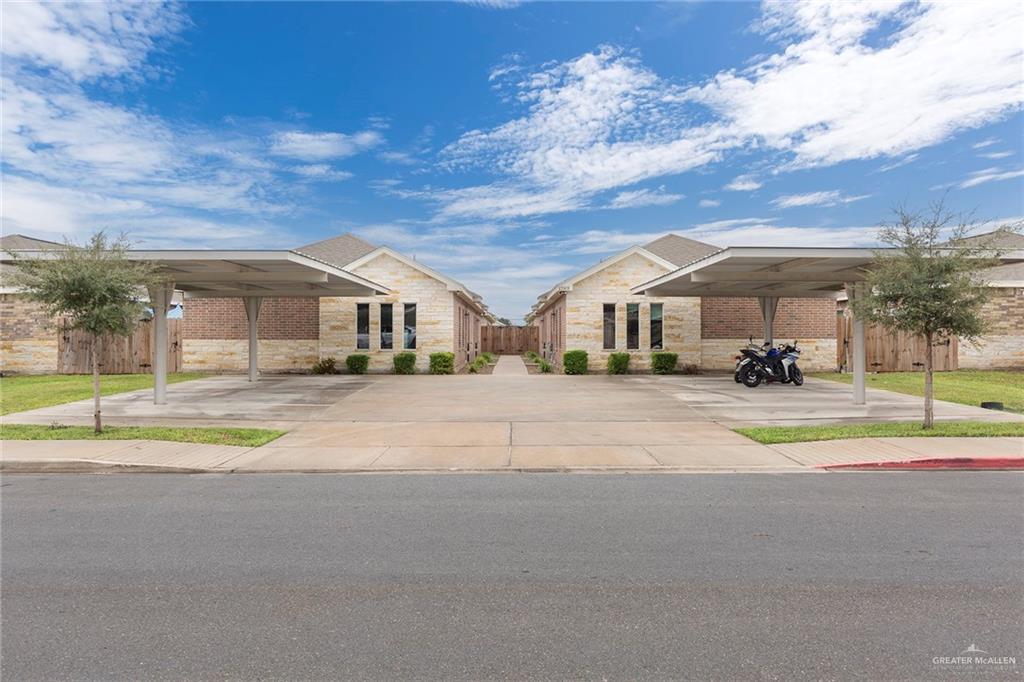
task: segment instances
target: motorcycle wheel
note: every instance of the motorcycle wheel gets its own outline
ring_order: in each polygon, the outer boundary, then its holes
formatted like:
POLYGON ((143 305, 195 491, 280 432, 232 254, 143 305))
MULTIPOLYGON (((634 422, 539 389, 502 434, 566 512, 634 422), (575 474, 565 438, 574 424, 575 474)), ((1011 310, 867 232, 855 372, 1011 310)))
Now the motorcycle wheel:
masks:
POLYGON ((734 379, 736 383, 741 383, 742 381, 740 374, 741 374, 741 369, 737 369, 734 373, 734 379))
POLYGON ((741 371, 740 381, 749 388, 753 388, 758 386, 761 383, 762 379, 761 373, 751 366, 748 366, 741 371))
POLYGON ((797 386, 802 386, 804 382, 804 378, 800 369, 794 365, 790 369, 790 378, 792 383, 797 386))

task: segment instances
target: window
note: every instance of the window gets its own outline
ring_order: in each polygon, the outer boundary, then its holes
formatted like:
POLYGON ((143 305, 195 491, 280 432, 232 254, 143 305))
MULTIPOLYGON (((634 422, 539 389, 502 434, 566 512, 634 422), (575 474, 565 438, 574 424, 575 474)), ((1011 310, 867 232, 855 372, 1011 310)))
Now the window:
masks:
POLYGON ((639 349, 639 303, 626 303, 626 345, 627 349, 639 349))
POLYGON ((604 304, 603 309, 603 328, 604 330, 603 349, 614 349, 616 344, 615 313, 616 304, 604 304))
POLYGON ((650 346, 652 350, 659 350, 663 349, 663 304, 659 303, 652 303, 650 306, 650 346))
POLYGON ((404 306, 404 325, 403 348, 408 349, 416 349, 416 303, 406 303, 404 306))
POLYGON ((380 323, 380 348, 383 350, 389 350, 393 349, 393 304, 380 304, 380 311, 381 318, 380 323))
POLYGON ((369 303, 359 303, 357 306, 357 319, 356 349, 369 349, 369 303))

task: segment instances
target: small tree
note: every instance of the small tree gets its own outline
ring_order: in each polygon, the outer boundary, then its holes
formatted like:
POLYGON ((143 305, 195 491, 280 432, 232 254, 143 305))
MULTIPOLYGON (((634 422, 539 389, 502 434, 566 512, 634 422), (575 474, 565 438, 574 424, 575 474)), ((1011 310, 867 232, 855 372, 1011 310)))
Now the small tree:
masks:
POLYGON ((998 264, 998 252, 984 240, 964 240, 976 225, 965 217, 947 211, 941 201, 922 212, 912 212, 902 207, 895 208, 895 221, 881 225, 879 240, 889 246, 899 249, 896 253, 878 252, 867 276, 862 292, 850 301, 854 314, 863 320, 893 331, 903 331, 922 336, 925 342, 924 375, 924 429, 933 427, 933 345, 954 336, 968 342, 976 342, 986 329, 981 310, 989 295, 981 271, 998 264))
POLYGON ((72 329, 85 330, 92 335, 92 363, 95 433, 102 433, 100 401, 99 353, 102 335, 129 336, 144 314, 144 306, 139 297, 146 285, 157 283, 156 268, 148 263, 129 260, 126 253, 129 243, 123 235, 112 241, 101 231, 93 235, 83 247, 67 242, 65 247, 48 252, 46 258, 27 258, 11 253, 17 260, 17 269, 10 279, 28 299, 40 303, 50 317, 66 317, 72 329))

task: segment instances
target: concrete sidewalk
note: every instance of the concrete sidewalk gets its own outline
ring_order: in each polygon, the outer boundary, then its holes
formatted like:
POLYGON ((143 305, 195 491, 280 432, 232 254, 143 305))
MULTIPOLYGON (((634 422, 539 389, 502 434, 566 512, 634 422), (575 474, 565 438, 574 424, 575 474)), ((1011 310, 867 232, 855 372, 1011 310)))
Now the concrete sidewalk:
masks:
POLYGON ((734 434, 734 442, 676 445, 669 443, 670 433, 655 434, 650 440, 663 443, 646 445, 608 444, 531 445, 509 433, 509 444, 494 444, 495 434, 479 430, 472 442, 459 445, 402 445, 400 438, 383 445, 380 436, 384 431, 349 434, 353 444, 337 446, 310 443, 308 437, 288 440, 288 436, 260 448, 149 441, 0 441, 0 469, 10 472, 79 470, 83 471, 294 472, 509 471, 607 471, 664 472, 681 471, 810 472, 829 465, 953 457, 1024 457, 1024 438, 887 438, 825 441, 764 446, 734 434))
POLYGON ((521 357, 517 355, 500 355, 491 375, 514 376, 528 376, 528 372, 524 363, 521 357))

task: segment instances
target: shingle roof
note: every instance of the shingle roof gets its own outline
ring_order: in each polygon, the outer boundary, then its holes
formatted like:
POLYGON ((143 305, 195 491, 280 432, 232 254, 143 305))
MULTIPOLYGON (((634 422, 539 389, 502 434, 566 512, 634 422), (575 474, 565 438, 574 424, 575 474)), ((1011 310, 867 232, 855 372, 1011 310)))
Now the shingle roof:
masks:
POLYGON ((1001 228, 990 232, 964 238, 958 243, 968 246, 988 246, 995 249, 1024 249, 1024 235, 1005 228, 1001 228))
POLYGON ((19 234, 10 234, 0 237, 0 250, 8 251, 19 250, 37 250, 59 248, 63 248, 64 244, 56 242, 34 238, 19 234))
POLYGON ((643 246, 642 248, 680 267, 684 266, 698 259, 720 250, 720 247, 678 236, 674 234, 668 234, 643 246))
POLYGON ((312 257, 337 267, 342 268, 377 249, 378 247, 350 233, 316 242, 293 249, 298 253, 312 257))

